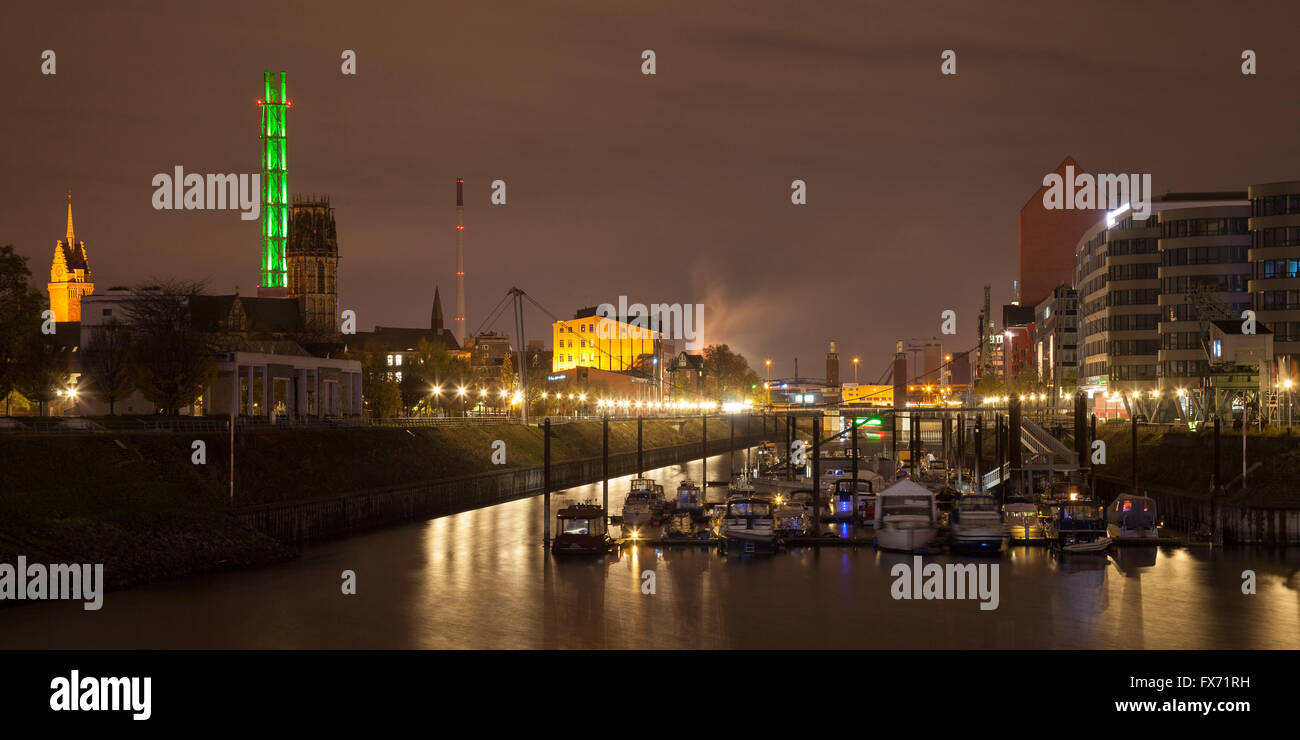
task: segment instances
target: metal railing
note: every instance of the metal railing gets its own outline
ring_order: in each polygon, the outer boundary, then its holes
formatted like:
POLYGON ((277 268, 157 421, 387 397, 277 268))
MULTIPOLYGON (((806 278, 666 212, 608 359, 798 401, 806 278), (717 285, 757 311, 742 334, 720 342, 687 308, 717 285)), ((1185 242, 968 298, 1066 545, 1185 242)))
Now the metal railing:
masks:
MULTIPOLYGON (((114 416, 105 417, 0 417, 0 435, 50 435, 160 433, 225 433, 229 431, 229 419, 222 417, 195 417, 149 418, 114 416)), ((273 422, 262 416, 240 416, 235 419, 235 429, 239 432, 346 429, 389 429, 434 428, 477 425, 522 424, 522 419, 516 416, 414 417, 375 419, 357 416, 329 417, 281 418, 273 422)), ((553 425, 568 423, 601 421, 600 415, 530 416, 529 425, 540 426, 548 417, 553 425)), ((645 421, 688 421, 701 418, 701 415, 663 416, 642 416, 645 421)), ((610 416, 611 421, 635 421, 637 416, 610 416)), ((728 414, 709 414, 708 419, 729 418, 728 414)))

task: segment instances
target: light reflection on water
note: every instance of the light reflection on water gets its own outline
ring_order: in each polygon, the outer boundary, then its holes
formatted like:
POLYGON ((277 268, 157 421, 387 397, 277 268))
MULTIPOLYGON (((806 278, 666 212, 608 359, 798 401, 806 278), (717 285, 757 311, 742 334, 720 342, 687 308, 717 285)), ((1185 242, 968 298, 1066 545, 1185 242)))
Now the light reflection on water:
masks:
MULTIPOLYGON (((308 547, 297 561, 264 568, 186 579, 107 594, 101 612, 85 612, 77 602, 41 603, 0 610, 0 648, 1202 648, 1300 648, 1300 553, 1250 548, 1126 550, 1115 557, 1058 562, 1042 548, 1014 548, 1000 559, 969 559, 1001 565, 999 609, 981 612, 977 601, 893 600, 890 568, 913 557, 859 548, 794 549, 768 558, 726 558, 710 550, 640 547, 598 558, 554 559, 542 549, 542 499, 538 497, 308 547), (340 574, 347 568, 357 573, 358 595, 342 596, 340 574), (1241 573, 1249 567, 1258 573, 1257 595, 1241 594, 1241 573), (641 573, 654 570, 656 594, 643 595, 641 573)), ((671 493, 684 475, 700 480, 699 462, 650 472, 671 493)), ((594 483, 553 496, 552 514, 567 502, 600 498, 601 486, 594 483)), ((630 476, 610 484, 612 511, 618 514, 630 476)), ((710 459, 710 478, 725 478, 725 457, 710 459)), ((968 560, 937 555, 925 562, 968 560)), ((712 488, 709 500, 721 499, 722 489, 712 488)))

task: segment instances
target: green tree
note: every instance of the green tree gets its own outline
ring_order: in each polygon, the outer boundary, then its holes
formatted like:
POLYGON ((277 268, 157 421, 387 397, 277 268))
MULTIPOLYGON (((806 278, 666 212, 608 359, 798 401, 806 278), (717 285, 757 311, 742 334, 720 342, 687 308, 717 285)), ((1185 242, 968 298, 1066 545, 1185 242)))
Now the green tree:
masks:
POLYGON ((400 386, 395 380, 385 377, 377 385, 377 391, 375 395, 375 401, 371 412, 378 418, 395 418, 403 413, 403 400, 400 386))
POLYGON ((1005 378, 1002 374, 990 373, 980 378, 975 384, 974 389, 974 395, 980 398, 992 396, 999 397, 1009 395, 1005 378))
POLYGON ((420 339, 414 354, 407 357, 401 384, 402 404, 405 409, 432 413, 435 408, 445 405, 459 405, 455 395, 455 388, 462 383, 469 366, 452 355, 444 344, 436 340, 420 339), (433 391, 439 389, 439 394, 433 391))
POLYGON ((41 417, 45 415, 47 404, 55 398, 68 385, 67 358, 54 336, 47 336, 38 331, 28 337, 26 357, 19 385, 20 392, 39 403, 41 417))
POLYGON ((750 367, 743 355, 731 351, 727 344, 706 346, 703 353, 704 359, 703 365, 705 384, 705 395, 719 401, 740 401, 751 394, 751 387, 760 382, 757 374, 750 367))
POLYGON ((27 258, 16 253, 12 245, 0 246, 0 394, 5 400, 5 415, 10 414, 12 396, 34 380, 34 358, 32 353, 37 346, 43 321, 41 314, 48 307, 44 297, 30 282, 31 273, 27 266, 27 258))
POLYGON ((1036 395, 1045 392, 1046 387, 1040 378, 1038 368, 1032 365, 1017 374, 1012 383, 1012 392, 1022 395, 1036 395))

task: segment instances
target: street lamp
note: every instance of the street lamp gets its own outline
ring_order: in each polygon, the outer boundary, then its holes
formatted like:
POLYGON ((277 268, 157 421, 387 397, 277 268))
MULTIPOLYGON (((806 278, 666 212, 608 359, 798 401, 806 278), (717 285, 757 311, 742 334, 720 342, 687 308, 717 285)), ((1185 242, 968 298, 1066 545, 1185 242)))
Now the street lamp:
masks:
POLYGON ((854 356, 852 360, 854 372, 854 383, 857 384, 858 382, 858 369, 860 358, 854 356))
POLYGON ((771 405, 770 392, 770 375, 772 362, 770 358, 765 360, 766 374, 766 381, 765 385, 766 395, 766 402, 769 407, 771 405))

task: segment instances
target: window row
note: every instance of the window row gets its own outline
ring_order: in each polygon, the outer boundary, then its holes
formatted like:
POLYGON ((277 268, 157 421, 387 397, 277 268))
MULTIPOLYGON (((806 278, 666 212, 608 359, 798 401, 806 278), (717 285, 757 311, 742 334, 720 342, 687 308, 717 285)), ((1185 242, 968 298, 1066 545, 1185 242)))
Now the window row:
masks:
POLYGON ((1218 218, 1184 219, 1161 224, 1161 238, 1165 239, 1210 236, 1241 235, 1248 234, 1248 219, 1243 217, 1235 218, 1218 218))
POLYGON ((1167 248, 1161 251, 1161 266, 1212 264, 1229 264, 1246 262, 1248 247, 1242 244, 1241 246, 1210 246, 1179 248, 1167 248))
POLYGON ((1161 278, 1161 290, 1167 294, 1180 294, 1195 291, 1205 291, 1223 293, 1243 292, 1247 290, 1247 283, 1250 276, 1245 274, 1233 274, 1231 275, 1199 275, 1161 278))
POLYGON ((1300 194, 1286 194, 1259 198, 1251 201, 1252 216, 1257 217, 1300 213, 1300 194))

